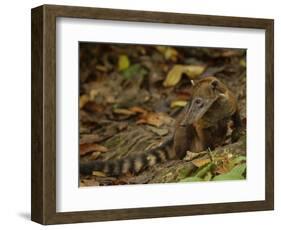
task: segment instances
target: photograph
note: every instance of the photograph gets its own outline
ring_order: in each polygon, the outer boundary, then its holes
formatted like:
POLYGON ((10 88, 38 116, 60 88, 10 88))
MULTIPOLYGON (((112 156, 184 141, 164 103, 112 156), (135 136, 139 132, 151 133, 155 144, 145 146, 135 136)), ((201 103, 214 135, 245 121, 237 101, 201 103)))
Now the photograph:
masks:
POLYGON ((216 183, 222 181, 247 179, 246 126, 246 86, 247 50, 221 47, 199 47, 177 46, 157 44, 131 44, 111 43, 79 42, 79 118, 79 187, 94 186, 126 185, 166 183, 190 183, 194 182, 203 183, 207 182, 216 183))

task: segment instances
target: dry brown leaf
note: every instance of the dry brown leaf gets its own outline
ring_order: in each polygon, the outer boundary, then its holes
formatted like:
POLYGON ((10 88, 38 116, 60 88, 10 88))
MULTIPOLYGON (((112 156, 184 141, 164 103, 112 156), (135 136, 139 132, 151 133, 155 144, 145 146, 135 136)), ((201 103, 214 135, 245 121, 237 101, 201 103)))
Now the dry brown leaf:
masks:
POLYGON ((81 179, 80 186, 99 186, 100 185, 98 181, 96 181, 93 179, 83 179, 82 181, 81 179))
POLYGON ((93 176, 102 177, 106 177, 106 174, 104 172, 98 171, 93 171, 92 174, 93 176))
POLYGON ((90 152, 106 152, 109 150, 106 147, 98 144, 92 143, 94 144, 85 143, 87 144, 80 144, 80 155, 82 156, 90 152))
POLYGON ((221 165, 217 167, 216 166, 215 173, 220 174, 224 174, 230 171, 229 170, 225 165, 221 165))
POLYGON ((85 94, 81 96, 80 97, 80 101, 79 106, 81 110, 89 100, 89 96, 85 94))
POLYGON ((170 117, 164 113, 159 113, 149 112, 145 114, 140 114, 139 119, 137 122, 137 124, 147 124, 152 125, 158 127, 162 126, 164 124, 170 124, 174 122, 173 118, 170 117))
POLYGON ((236 50, 228 50, 224 51, 221 55, 223 57, 230 57, 237 56, 241 55, 240 51, 236 50))
POLYGON ((130 110, 126 109, 115 109, 114 108, 113 113, 123 115, 128 115, 129 116, 137 114, 136 113, 130 110))
POLYGON ((101 65, 97 65, 95 66, 96 70, 98 70, 102 72, 107 72, 108 70, 106 66, 101 65))
POLYGON ((82 181, 80 181, 80 187, 82 187, 86 186, 84 182, 82 181))
POLYGON ((149 124, 154 126, 159 127, 163 124, 163 120, 160 118, 162 117, 158 115, 160 114, 154 113, 150 112, 152 113, 148 113, 140 116, 140 118, 137 122, 137 124, 149 124))
POLYGON ((169 71, 165 80, 163 83, 163 86, 167 87, 171 87, 176 85, 181 80, 182 76, 182 74, 186 74, 190 79, 194 79, 196 78, 203 73, 206 67, 201 65, 174 65, 174 67, 169 71))
POLYGON ((128 128, 128 123, 126 122, 121 122, 117 125, 119 126, 117 127, 119 131, 122 131, 128 128))
POLYGON ((102 137, 98 136, 100 135, 94 134, 83 134, 85 135, 81 135, 80 140, 80 144, 85 144, 98 142, 102 140, 102 137))
POLYGON ((92 89, 89 94, 90 95, 89 98, 90 101, 94 101, 96 96, 100 93, 99 92, 97 89, 92 89))
POLYGON ((156 128, 152 126, 148 126, 146 127, 154 133, 160 136, 164 136, 168 134, 169 130, 168 132, 168 129, 162 128, 156 128))
POLYGON ((190 161, 197 167, 198 167, 198 168, 203 166, 211 162, 212 161, 208 158, 201 159, 203 158, 199 159, 201 158, 190 161))
POLYGON ((101 154, 101 152, 93 152, 90 157, 89 160, 96 160, 101 154))
POLYGON ((115 97, 111 95, 107 95, 106 98, 106 102, 110 104, 116 103, 116 101, 115 97))
POLYGON ((129 110, 136 113, 147 114, 148 112, 148 111, 140 107, 136 106, 129 108, 129 110))
POLYGON ((191 161, 191 160, 196 158, 201 155, 203 154, 201 152, 197 153, 188 151, 186 151, 186 157, 185 155, 184 160, 191 161))
POLYGON ((100 113, 104 111, 105 110, 105 106, 104 106, 100 104, 98 104, 94 102, 89 102, 83 107, 88 111, 94 112, 96 113, 100 113))

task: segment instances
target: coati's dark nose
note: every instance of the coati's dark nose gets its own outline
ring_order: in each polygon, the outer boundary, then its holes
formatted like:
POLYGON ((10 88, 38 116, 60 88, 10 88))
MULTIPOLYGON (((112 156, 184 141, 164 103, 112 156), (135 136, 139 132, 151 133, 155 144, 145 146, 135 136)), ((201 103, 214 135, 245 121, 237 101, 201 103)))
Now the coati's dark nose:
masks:
POLYGON ((219 83, 220 82, 216 79, 212 81, 211 84, 212 88, 215 89, 218 87, 219 83))

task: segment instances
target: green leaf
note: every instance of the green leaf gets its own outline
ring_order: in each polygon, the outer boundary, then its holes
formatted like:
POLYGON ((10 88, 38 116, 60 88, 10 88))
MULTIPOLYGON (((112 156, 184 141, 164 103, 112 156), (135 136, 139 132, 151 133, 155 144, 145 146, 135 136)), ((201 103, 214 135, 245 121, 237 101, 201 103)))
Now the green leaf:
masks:
POLYGON ((244 163, 239 165, 238 165, 233 168, 230 172, 216 176, 213 179, 213 181, 228 180, 240 180, 245 179, 243 175, 246 169, 246 163, 244 163))
POLYGON ((126 55, 120 55, 118 59, 118 70, 121 71, 126 69, 130 66, 130 62, 128 56, 126 55))
POLYGON ((203 166, 198 169, 194 175, 195 176, 187 177, 185 178, 180 180, 180 182, 196 182, 209 180, 211 179, 212 175, 210 171, 214 165, 213 163, 208 163, 208 164, 203 166), (211 175, 211 178, 210 176, 205 174, 211 174, 211 175), (206 180, 204 177, 204 179, 202 178, 206 175, 206 176, 206 180), (209 177, 210 177, 210 179, 208 179, 209 177))
POLYGON ((214 181, 230 180, 241 180, 245 179, 244 177, 238 174, 225 173, 227 174, 222 174, 214 177, 213 180, 214 181))
POLYGON ((207 163, 209 164, 203 166, 198 169, 194 176, 202 178, 203 177, 207 174, 206 173, 210 171, 214 165, 212 162, 211 163, 207 163))
POLYGON ((246 157, 244 156, 239 156, 237 157, 236 157, 230 160, 229 165, 229 166, 231 169, 238 164, 242 162, 246 162, 246 157))
POLYGON ((171 47, 163 46, 156 46, 156 49, 164 56, 166 60, 169 60, 176 61, 177 59, 178 54, 177 50, 171 47))
POLYGON ((188 177, 181 180, 179 181, 182 182, 199 182, 204 181, 202 178, 194 176, 195 177, 188 177))
POLYGON ((179 180, 187 178, 188 175, 190 171, 185 168, 181 168, 183 169, 179 170, 179 177, 177 178, 181 179, 179 180))
POLYGON ((233 168, 230 172, 234 174, 243 175, 244 171, 245 173, 246 167, 246 163, 245 163, 238 165, 233 168))
POLYGON ((211 172, 207 172, 205 176, 204 177, 204 181, 210 181, 211 180, 213 176, 211 172))
POLYGON ((142 66, 138 64, 133 64, 135 65, 132 65, 128 68, 126 70, 122 71, 122 76, 123 74, 124 78, 129 79, 135 76, 139 76, 141 77, 147 74, 147 70, 142 67, 142 66))
POLYGON ((175 100, 177 101, 172 101, 170 105, 171 108, 178 107, 185 107, 187 105, 187 101, 179 100, 175 100))
POLYGON ((246 67, 246 60, 245 59, 241 59, 239 64, 243 67, 246 67))
POLYGON ((235 158, 234 157, 233 162, 237 164, 243 161, 246 161, 246 156, 239 156, 235 158))
POLYGON ((205 66, 195 65, 174 65, 172 69, 169 71, 163 84, 164 87, 171 87, 176 85, 181 79, 183 74, 186 74, 190 79, 194 79, 196 78, 204 72, 205 68, 205 66))

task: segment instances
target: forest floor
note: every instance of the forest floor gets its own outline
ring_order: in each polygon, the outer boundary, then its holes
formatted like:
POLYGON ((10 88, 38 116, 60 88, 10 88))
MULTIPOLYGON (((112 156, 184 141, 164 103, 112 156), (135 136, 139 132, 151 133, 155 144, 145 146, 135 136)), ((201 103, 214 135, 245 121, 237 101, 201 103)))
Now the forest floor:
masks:
MULTIPOLYGON (((228 87, 237 97, 243 128, 237 142, 232 143, 230 134, 223 146, 219 146, 213 150, 207 150, 201 153, 190 153, 182 160, 174 160, 158 164, 143 171, 136 175, 128 174, 117 177, 110 177, 101 172, 94 172, 90 176, 80 175, 80 186, 89 186, 133 184, 202 181, 229 180, 246 179, 246 50, 236 49, 207 48, 157 46, 80 43, 80 162, 100 160, 118 159, 136 154, 142 153, 161 144, 172 135, 175 120, 182 109, 190 100, 192 84, 190 79, 201 79, 207 76, 215 76, 228 86, 228 87)), ((231 134, 232 129, 228 128, 231 134)))

